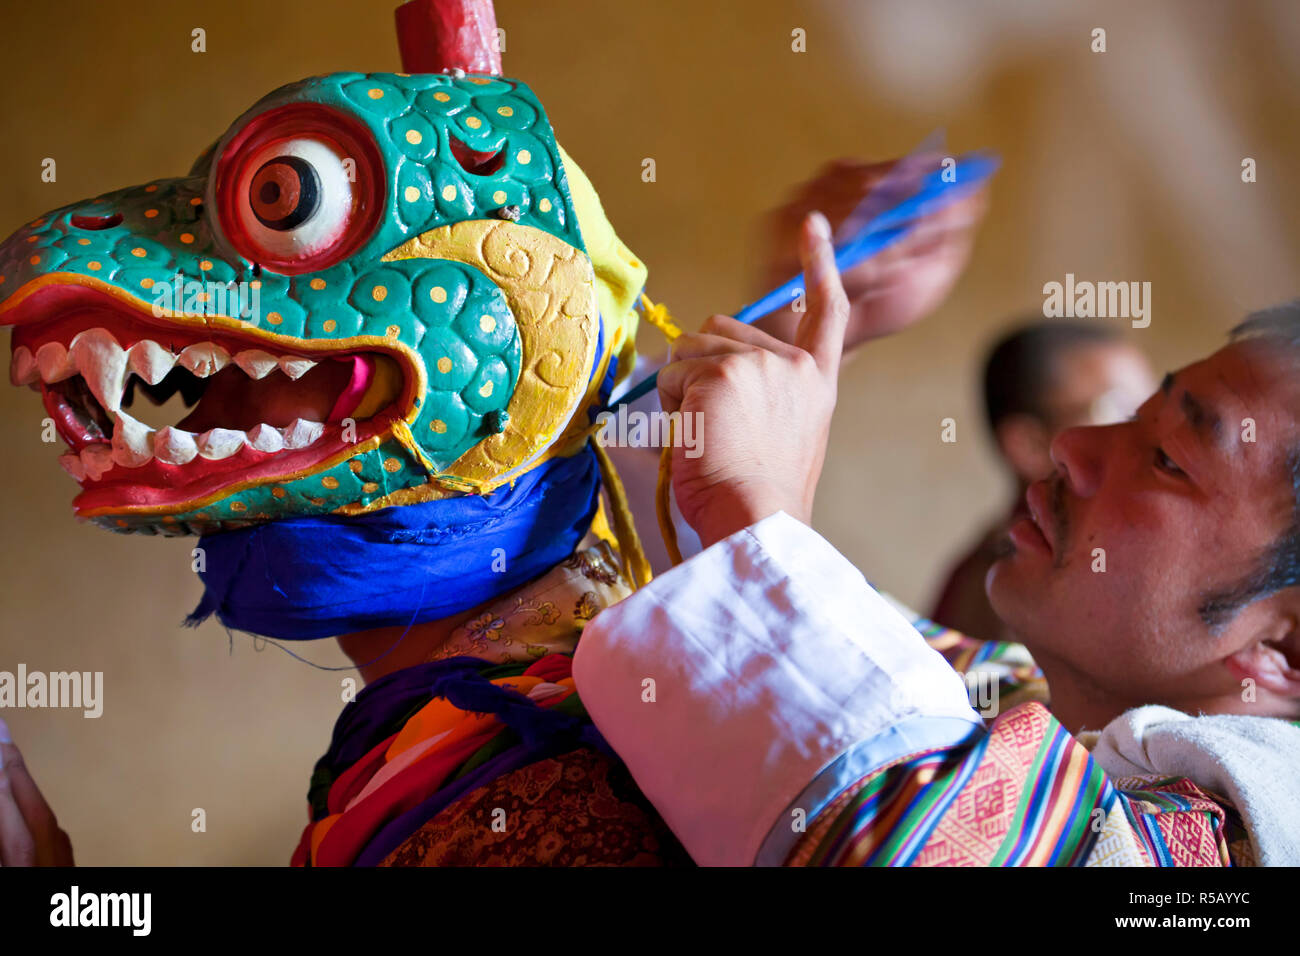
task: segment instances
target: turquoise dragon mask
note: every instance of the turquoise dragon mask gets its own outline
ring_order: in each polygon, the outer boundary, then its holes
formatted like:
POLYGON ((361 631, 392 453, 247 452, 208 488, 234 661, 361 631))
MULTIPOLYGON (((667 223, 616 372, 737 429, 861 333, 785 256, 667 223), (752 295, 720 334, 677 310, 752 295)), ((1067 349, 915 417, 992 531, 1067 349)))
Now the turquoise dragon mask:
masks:
POLYGON ((69 447, 60 462, 81 485, 76 513, 114 530, 180 534, 228 530, 292 515, 352 514, 449 496, 490 492, 553 456, 580 449, 612 354, 629 356, 636 322, 631 303, 645 281, 645 268, 616 240, 585 177, 560 149, 541 104, 522 81, 457 70, 444 74, 334 74, 285 85, 245 112, 183 178, 162 179, 56 209, 0 244, 0 322, 13 325, 12 381, 40 390, 49 418, 69 447), (135 413, 143 399, 163 403, 178 393, 192 409, 179 423, 151 428, 135 413), (305 402, 317 412, 287 420, 279 411, 305 402))

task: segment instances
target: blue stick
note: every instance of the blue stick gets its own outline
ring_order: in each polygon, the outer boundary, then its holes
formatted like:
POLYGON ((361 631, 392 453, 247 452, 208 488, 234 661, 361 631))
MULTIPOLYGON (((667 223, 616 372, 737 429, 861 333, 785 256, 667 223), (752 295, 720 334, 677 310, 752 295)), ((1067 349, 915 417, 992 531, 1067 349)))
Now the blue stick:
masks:
MULTIPOLYGON (((991 177, 998 167, 999 161, 993 154, 975 153, 963 157, 953 168, 936 170, 924 177, 917 192, 869 221, 854 235, 836 248, 835 262, 841 272, 849 270, 906 236, 923 217, 969 194, 991 177), (951 172, 951 180, 943 178, 951 172)), ((737 312, 734 318, 748 325, 786 306, 805 293, 803 275, 797 275, 737 312)), ((655 387, 658 373, 656 372, 625 392, 604 410, 610 411, 634 401, 655 387)))

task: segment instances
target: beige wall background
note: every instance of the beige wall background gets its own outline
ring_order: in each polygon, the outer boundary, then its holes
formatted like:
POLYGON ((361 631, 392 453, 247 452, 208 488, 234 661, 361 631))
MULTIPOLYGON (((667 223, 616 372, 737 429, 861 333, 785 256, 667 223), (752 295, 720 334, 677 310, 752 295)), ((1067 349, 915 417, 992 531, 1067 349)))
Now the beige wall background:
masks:
MULTIPOLYGON (((757 216, 832 155, 896 156, 942 125, 954 149, 995 148, 1005 160, 971 268, 942 310, 918 328, 865 350, 846 369, 816 525, 870 577, 906 600, 927 605, 945 565, 1005 502, 1006 489, 981 432, 976 375, 982 348, 1015 315, 1042 307, 1042 285, 1072 272, 1081 279, 1151 281, 1153 323, 1133 336, 1163 370, 1210 351, 1245 311, 1297 294, 1300 4, 1277 2, 1103 2, 671 0, 642 4, 571 0, 498 0, 507 74, 528 80, 541 97, 565 146, 593 178, 623 239, 651 266, 651 289, 687 326, 753 298, 757 216), (958 420, 958 443, 939 442, 940 419, 958 420), (1241 183, 1242 157, 1258 161, 1258 183, 1241 183), (1091 29, 1107 30, 1107 53, 1089 52, 1091 29), (656 159, 657 183, 640 181, 642 158, 656 159), (807 30, 807 53, 791 52, 792 29, 807 30)), ((119 536, 73 523, 68 505, 76 489, 39 436, 42 407, 30 391, 0 389, 0 500, 5 505, 0 567, 0 669, 104 671, 105 714, 95 721, 61 710, 3 712, 84 864, 277 864, 286 862, 304 822, 307 779, 341 705, 341 672, 321 671, 211 623, 192 631, 178 625, 200 596, 186 541, 119 536), (206 811, 207 832, 191 832, 193 809, 206 811)), ((63 203, 179 172, 249 104, 278 85, 325 71, 399 69, 389 0, 7 3, 0 35, 0 231, 6 232, 63 203), (42 158, 58 160, 58 182, 40 182, 42 158), (207 30, 207 53, 190 52, 190 30, 207 30)), ((323 642, 294 648, 319 665, 340 666, 337 648, 323 642)))

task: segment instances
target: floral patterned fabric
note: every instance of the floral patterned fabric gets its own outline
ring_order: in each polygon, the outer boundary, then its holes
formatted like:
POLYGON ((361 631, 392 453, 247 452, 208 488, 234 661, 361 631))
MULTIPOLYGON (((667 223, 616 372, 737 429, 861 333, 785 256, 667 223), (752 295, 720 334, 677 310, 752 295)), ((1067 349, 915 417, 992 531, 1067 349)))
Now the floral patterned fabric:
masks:
POLYGON ((341 714, 329 752, 318 762, 309 799, 312 816, 293 859, 296 865, 689 865, 689 859, 588 719, 571 679, 571 657, 584 624, 603 608, 630 593, 608 544, 580 551, 463 624, 424 663, 383 677, 368 686, 341 714))
POLYGON ((638 790, 621 762, 584 748, 555 758, 533 763, 467 795, 429 821, 383 861, 382 866, 643 866, 690 865, 690 859, 638 790))

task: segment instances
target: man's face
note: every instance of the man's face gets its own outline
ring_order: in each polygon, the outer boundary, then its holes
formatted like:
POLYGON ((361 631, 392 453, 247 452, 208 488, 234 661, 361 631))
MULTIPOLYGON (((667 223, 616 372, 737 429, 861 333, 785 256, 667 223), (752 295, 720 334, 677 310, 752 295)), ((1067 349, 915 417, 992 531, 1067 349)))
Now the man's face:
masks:
POLYGON ((1032 517, 1019 520, 1010 530, 1015 552, 995 563, 986 581, 992 606, 1045 666, 1057 660, 1111 694, 1149 702, 1173 702, 1186 697, 1224 692, 1231 678, 1220 661, 1251 640, 1241 614, 1213 633, 1198 613, 1207 595, 1224 592, 1256 570, 1261 557, 1289 524, 1295 509, 1287 461, 1297 430, 1288 405, 1297 395, 1284 367, 1270 360, 1261 345, 1234 344, 1168 378, 1128 422, 1102 427, 1070 428, 1052 442, 1053 476, 1030 485, 1026 498, 1032 517))

